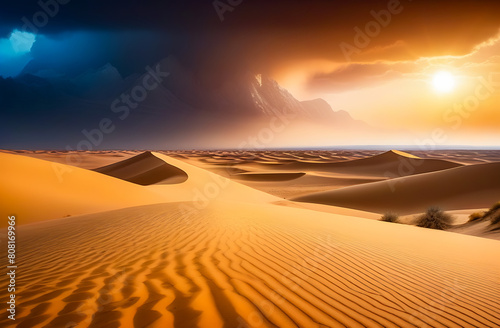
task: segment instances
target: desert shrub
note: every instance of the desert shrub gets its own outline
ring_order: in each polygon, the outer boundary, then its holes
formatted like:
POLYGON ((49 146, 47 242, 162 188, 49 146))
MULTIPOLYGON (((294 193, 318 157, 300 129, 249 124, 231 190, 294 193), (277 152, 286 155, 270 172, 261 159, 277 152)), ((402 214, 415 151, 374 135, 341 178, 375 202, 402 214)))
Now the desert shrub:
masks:
POLYGON ((490 219, 492 224, 494 224, 500 222, 500 202, 496 202, 484 215, 484 218, 490 219))
POLYGON ((491 221, 491 225, 500 223, 500 210, 497 210, 494 214, 492 214, 490 219, 491 221))
POLYGON ((494 204, 485 214, 485 216, 487 216, 495 212, 500 209, 500 202, 498 202, 494 204))
POLYGON ((469 219, 468 222, 471 222, 480 220, 484 218, 485 214, 485 212, 476 212, 469 215, 469 219))
POLYGON ((491 223, 491 224, 495 224, 500 223, 500 202, 498 202, 492 206, 485 214, 485 218, 486 218, 490 219, 491 223))
POLYGON ((450 215, 444 212, 438 207, 433 206, 427 209, 426 213, 420 215, 417 219, 417 226, 426 228, 442 230, 446 230, 452 226, 453 217, 450 215))
POLYGON ((388 212, 389 213, 385 213, 380 219, 381 221, 388 222, 397 222, 397 221, 399 217, 396 213, 388 212))
POLYGON ((500 209, 500 201, 496 203, 490 208, 490 211, 495 211, 500 209))

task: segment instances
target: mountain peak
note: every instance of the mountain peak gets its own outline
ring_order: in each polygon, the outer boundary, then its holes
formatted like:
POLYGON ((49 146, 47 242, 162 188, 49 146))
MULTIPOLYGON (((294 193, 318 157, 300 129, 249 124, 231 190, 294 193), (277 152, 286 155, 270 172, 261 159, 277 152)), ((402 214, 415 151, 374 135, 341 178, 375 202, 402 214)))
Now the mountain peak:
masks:
POLYGON ((259 86, 262 86, 262 74, 257 74, 255 77, 259 86))

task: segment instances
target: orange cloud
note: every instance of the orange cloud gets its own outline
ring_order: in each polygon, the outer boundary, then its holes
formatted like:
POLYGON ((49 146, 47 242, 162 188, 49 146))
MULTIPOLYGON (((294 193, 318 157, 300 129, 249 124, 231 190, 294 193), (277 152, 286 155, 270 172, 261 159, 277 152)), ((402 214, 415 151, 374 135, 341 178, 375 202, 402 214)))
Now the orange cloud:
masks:
MULTIPOLYGON (((479 75, 483 75, 490 70, 500 70, 500 45, 500 34, 476 45, 470 53, 460 56, 449 56, 423 57, 416 60, 392 61, 388 60, 371 62, 360 62, 344 64, 329 72, 312 73, 306 84, 307 90, 319 92, 323 91, 334 92, 341 92, 373 86, 397 79, 426 79, 436 71, 441 69, 454 71, 461 75, 473 77, 479 75)), ((397 42, 390 46, 375 48, 372 53, 382 54, 393 49, 406 47, 405 42, 397 42)))

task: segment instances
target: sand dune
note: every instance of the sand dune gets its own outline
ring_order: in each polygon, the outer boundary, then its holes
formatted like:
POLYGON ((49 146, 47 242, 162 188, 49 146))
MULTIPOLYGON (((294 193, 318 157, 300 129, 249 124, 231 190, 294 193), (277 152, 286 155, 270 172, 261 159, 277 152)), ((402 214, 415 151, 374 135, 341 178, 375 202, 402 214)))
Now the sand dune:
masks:
MULTIPOLYGON (((314 192, 325 191, 344 184, 350 185, 360 181, 354 181, 350 179, 326 177, 320 176, 310 173, 305 174, 302 172, 282 172, 278 171, 273 174, 269 173, 261 174, 262 170, 255 172, 249 172, 242 174, 229 174, 229 178, 248 186, 285 199, 302 195, 314 192)), ((213 171, 220 172, 218 169, 213 171)))
MULTIPOLYGON (((330 187, 334 185, 363 183, 325 193, 329 197, 336 192, 356 197, 354 202, 371 207, 382 200, 398 204, 406 198, 425 203, 428 199, 445 201, 447 205, 475 203, 475 207, 489 207, 494 202, 487 200, 498 194, 500 163, 466 166, 386 181, 367 183, 379 179, 375 176, 335 175, 334 171, 323 172, 282 170, 278 163, 275 170, 261 170, 263 163, 225 166, 220 162, 234 161, 237 156, 229 152, 183 155, 180 159, 154 152, 130 158, 101 169, 121 179, 96 172, 12 154, 0 154, 2 209, 18 209, 18 262, 22 271, 17 280, 17 319, 15 323, 0 316, 0 326, 35 327, 373 327, 500 327, 500 282, 499 241, 376 221, 377 214, 332 206, 284 200, 193 165, 201 158, 214 158, 218 170, 265 179, 261 181, 241 181, 250 184, 276 187, 281 190, 330 187), (277 177, 292 177, 297 173, 307 173, 293 180, 275 181, 277 177), (61 218, 66 213, 75 213, 97 213, 61 218), (395 194, 385 191, 390 182, 395 188, 395 194), (177 179, 177 183, 165 183, 165 179, 177 179), (488 206, 476 206, 484 201, 488 206)), ((332 165, 334 158, 322 152, 323 162, 313 153, 259 154, 259 162, 279 162, 282 156, 302 165, 332 165)), ((380 158, 360 160, 375 173, 394 158, 408 155, 392 152, 380 158)), ((424 160, 422 166, 436 168, 433 161, 424 160)), ((0 256, 6 258, 6 248, 0 248, 0 256)), ((0 290, 2 299, 8 296, 5 288, 0 290)), ((7 278, 0 275, 0 283, 7 285, 7 278)), ((0 229, 0 236, 5 236, 6 229, 0 229)), ((254 162, 249 153, 245 161, 254 162)))
MULTIPOLYGON (((316 192, 326 191, 338 188, 377 181, 381 181, 386 179, 374 177, 343 176, 343 175, 333 177, 311 172, 300 177, 289 180, 281 181, 277 179, 264 179, 270 175, 265 175, 262 180, 242 179, 235 178, 235 174, 228 177, 253 188, 269 193, 276 196, 288 199, 316 192)), ((293 175, 297 173, 289 172, 281 172, 281 174, 293 175)), ((221 171, 215 170, 216 173, 221 171)), ((260 173, 252 173, 258 175, 260 173)))
MULTIPOLYGON (((196 206, 189 209, 201 207, 207 202, 221 198, 237 201, 273 202, 280 199, 268 194, 234 182, 223 177, 170 157, 157 153, 148 152, 100 169, 102 171, 121 178, 117 178, 96 172, 66 165, 13 154, 0 153, 0 169, 3 174, 0 189, 0 204, 3 218, 13 214, 18 217, 18 224, 25 224, 44 220, 140 205, 179 201, 193 201, 196 206), (141 187, 137 183, 147 184, 156 182, 160 184, 141 187)), ((7 220, 0 222, 0 227, 7 224, 7 220)))
MULTIPOLYGON (((179 210, 180 203, 151 205, 65 219, 55 220, 20 227, 19 259, 23 273, 18 279, 18 316, 15 324, 19 327, 317 327, 492 327, 500 325, 498 309, 500 302, 500 248, 497 241, 444 232, 265 204, 214 202, 193 216, 185 217, 179 210)), ((15 325, 2 315, 0 325, 9 327, 15 325)), ((2 300, 6 293, 6 288, 0 290, 2 300)), ((0 278, 2 284, 6 283, 5 275, 0 278)))
POLYGON ((500 202, 497 202, 492 208, 483 210, 477 210, 473 212, 482 216, 476 218, 476 219, 471 221, 469 215, 469 219, 464 224, 453 227, 451 231, 472 235, 495 239, 500 240, 500 202))
POLYGON ((99 151, 89 151, 85 152, 71 151, 58 151, 54 150, 48 151, 34 151, 22 150, 14 151, 0 150, 0 153, 4 153, 17 154, 67 165, 69 165, 87 169, 93 169, 97 167, 108 165, 132 157, 141 153, 140 151, 119 151, 115 150, 99 151))
POLYGON ((461 167, 440 171, 360 185, 347 187, 330 191, 310 194, 292 199, 296 201, 316 203, 339 206, 380 213, 391 211, 401 214, 407 214, 423 212, 427 207, 435 205, 447 210, 452 209, 471 209, 487 207, 500 199, 500 163, 488 163, 461 167))
POLYGON ((231 178, 236 179, 246 180, 253 181, 288 181, 296 179, 302 177, 307 173, 301 172, 291 173, 269 172, 260 172, 256 173, 250 172, 245 173, 240 173, 232 175, 231 178))
POLYGON ((488 221, 477 221, 479 222, 474 222, 457 226, 450 229, 450 231, 463 234, 488 238, 500 240, 500 223, 493 224, 488 221))
POLYGON ((215 200, 222 199, 230 201, 245 202, 272 202, 280 200, 279 198, 258 190, 249 187, 230 180, 224 177, 200 168, 180 160, 155 152, 151 153, 156 157, 170 165, 174 166, 188 174, 188 178, 185 182, 173 185, 163 184, 150 185, 147 188, 165 196, 170 202, 177 201, 190 201, 195 203, 197 207, 203 207, 208 203, 215 200))
POLYGON ((188 152, 186 161, 256 189, 287 199, 303 196, 311 193, 320 192, 366 183, 385 180, 399 177, 457 167, 463 165, 449 161, 444 158, 434 159, 420 158, 410 154, 394 150, 382 153, 375 151, 288 151, 239 153, 235 152, 204 152, 198 156, 192 156, 188 152), (245 158, 245 162, 237 162, 236 158, 245 158), (284 178, 288 176, 297 178, 292 179, 284 178), (302 177, 297 176, 305 172, 302 177))
POLYGON ((213 154, 208 154, 199 161, 214 165, 239 165, 239 167, 244 167, 244 165, 256 165, 261 167, 265 170, 266 167, 283 170, 294 171, 334 172, 344 174, 385 177, 403 176, 446 169, 463 165, 445 159, 427 158, 421 158, 402 151, 392 150, 381 154, 378 152, 341 152, 338 154, 330 152, 321 152, 308 154, 307 152, 276 152, 272 154, 262 153, 257 152, 245 157, 239 157, 237 153, 232 155, 220 156, 213 154))
MULTIPOLYGON (((145 188, 128 182, 91 171, 71 166, 13 154, 0 153, 0 171, 2 175, 0 187, 0 216, 16 215, 18 224, 24 224, 44 220, 87 213, 93 213, 113 209, 148 204, 160 203, 166 201, 163 196, 145 188)), ((1 220, 0 226, 5 227, 8 220, 1 220)))
POLYGON ((460 163, 467 164, 475 164, 491 162, 500 161, 500 150, 435 150, 433 151, 415 151, 413 152, 415 155, 427 158, 445 159, 460 163))
POLYGON ((180 183, 185 181, 188 179, 188 175, 183 170, 171 165, 155 156, 150 152, 144 152, 144 153, 122 161, 95 169, 95 171, 101 173, 128 181, 134 183, 142 185, 148 185, 158 183, 168 184, 171 183, 180 183))
POLYGON ((435 159, 425 159, 406 153, 394 150, 380 154, 364 158, 337 162, 333 163, 317 163, 303 162, 290 164, 282 168, 293 169, 323 171, 362 176, 366 176, 387 177, 392 178, 447 169, 461 166, 461 164, 456 163, 445 160, 435 159))

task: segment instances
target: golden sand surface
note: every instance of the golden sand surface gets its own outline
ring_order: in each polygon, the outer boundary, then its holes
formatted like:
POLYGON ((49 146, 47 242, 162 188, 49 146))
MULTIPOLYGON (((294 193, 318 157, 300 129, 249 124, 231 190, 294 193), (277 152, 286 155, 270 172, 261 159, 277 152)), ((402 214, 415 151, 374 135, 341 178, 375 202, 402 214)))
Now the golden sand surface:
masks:
MULTIPOLYGON (((87 158, 81 163, 98 163, 95 167, 77 167, 65 164, 63 153, 26 152, 29 156, 11 152, 0 153, 0 168, 3 174, 0 192, 2 216, 16 214, 18 276, 16 282, 16 322, 0 316, 1 327, 388 327, 500 327, 500 241, 465 234, 421 228, 411 225, 377 221, 385 205, 399 203, 406 214, 417 214, 422 206, 441 205, 460 217, 491 205, 493 199, 500 200, 498 166, 492 153, 471 154, 431 156, 398 152, 201 152, 115 152, 115 161, 102 160, 103 153, 80 154, 87 158), (386 172, 398 172, 400 163, 410 159, 418 169, 398 176, 386 176, 386 172), (395 180, 397 189, 389 193, 382 188, 395 180), (350 196, 357 198, 354 206, 339 203, 350 196), (54 173, 55 162, 63 177, 54 173)), ((487 228, 487 222, 474 226, 474 234, 481 235, 487 228)), ((8 299, 7 289, 0 290, 0 299, 8 299)), ((7 258, 6 248, 0 248, 0 257, 7 258)), ((0 280, 2 287, 9 283, 4 275, 0 280)), ((0 235, 4 239, 8 230, 2 228, 0 235)))

